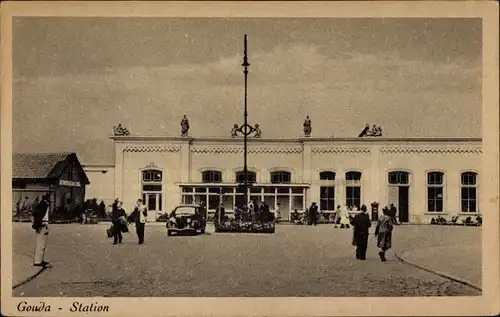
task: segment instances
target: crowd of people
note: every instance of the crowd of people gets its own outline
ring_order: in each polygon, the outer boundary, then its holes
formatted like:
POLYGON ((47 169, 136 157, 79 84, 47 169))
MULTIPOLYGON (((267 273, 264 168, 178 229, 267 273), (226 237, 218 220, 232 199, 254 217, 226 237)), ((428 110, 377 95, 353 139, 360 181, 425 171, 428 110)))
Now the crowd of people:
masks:
MULTIPOLYGON (((250 222, 248 221, 257 222, 263 222, 274 221, 276 217, 274 213, 270 209, 269 205, 265 202, 260 202, 256 204, 251 200, 248 205, 244 205, 236 207, 235 206, 234 215, 236 221, 250 222)), ((215 212, 214 217, 214 222, 219 222, 227 219, 228 217, 225 213, 225 209, 222 203, 215 212)))

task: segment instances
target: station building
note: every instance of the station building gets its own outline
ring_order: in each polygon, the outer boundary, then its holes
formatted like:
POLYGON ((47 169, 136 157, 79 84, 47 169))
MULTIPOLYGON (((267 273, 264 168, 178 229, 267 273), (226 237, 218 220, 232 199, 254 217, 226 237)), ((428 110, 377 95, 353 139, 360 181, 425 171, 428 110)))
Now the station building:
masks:
MULTIPOLYGON (((477 215, 480 211, 481 139, 464 138, 460 139, 440 138, 323 138, 305 137, 296 139, 248 138, 248 160, 249 180, 254 184, 249 190, 250 199, 255 202, 266 201, 272 210, 279 208, 282 219, 287 220, 294 210, 302 211, 314 202, 325 212, 336 210, 337 205, 360 206, 364 204, 369 207, 375 201, 381 206, 393 204, 398 208, 400 221, 408 223, 429 223, 431 218, 440 215, 447 218, 457 215, 477 215)), ((139 136, 111 136, 114 141, 114 166, 86 166, 85 170, 91 180, 88 192, 94 192, 92 185, 112 189, 106 195, 123 201, 126 210, 132 209, 137 199, 142 198, 150 211, 149 221, 153 221, 162 214, 171 211, 177 204, 206 202, 210 214, 222 203, 228 213, 244 202, 243 189, 237 185, 244 181, 243 168, 243 138, 210 138, 139 136)))

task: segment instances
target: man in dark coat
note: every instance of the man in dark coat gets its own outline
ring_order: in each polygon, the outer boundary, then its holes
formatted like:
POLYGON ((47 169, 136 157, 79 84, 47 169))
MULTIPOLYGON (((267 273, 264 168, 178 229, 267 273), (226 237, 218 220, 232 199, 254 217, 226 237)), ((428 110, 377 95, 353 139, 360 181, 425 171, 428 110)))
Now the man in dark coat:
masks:
POLYGON ((46 266, 50 264, 44 260, 45 250, 47 246, 48 234, 49 234, 48 227, 44 220, 49 208, 49 201, 50 197, 49 194, 45 194, 42 198, 41 202, 37 204, 36 208, 33 214, 33 223, 32 227, 36 232, 36 242, 35 247, 34 266, 46 266))
POLYGON ((113 226, 113 231, 114 243, 112 244, 122 243, 123 236, 122 235, 122 229, 125 224, 123 224, 120 218, 126 216, 126 214, 122 207, 122 203, 123 202, 119 201, 116 206, 116 208, 112 211, 111 218, 113 226))
POLYGON ((389 212, 390 210, 390 216, 392 220, 395 225, 398 225, 398 222, 396 218, 397 213, 397 209, 396 208, 393 203, 392 205, 391 203, 390 207, 389 212))
POLYGON ((371 226, 371 222, 369 217, 367 214, 367 209, 365 205, 362 205, 361 212, 356 215, 353 219, 351 223, 354 227, 354 242, 356 246, 356 259, 366 260, 366 254, 368 243, 369 229, 371 226))
POLYGON ((137 202, 136 206, 132 215, 135 222, 136 229, 136 233, 138 237, 138 244, 143 244, 144 242, 145 228, 146 218, 148 215, 147 211, 147 207, 142 203, 142 199, 138 199, 137 202))
POLYGON ((310 225, 314 225, 315 226, 317 225, 318 211, 318 207, 314 201, 309 209, 310 225))

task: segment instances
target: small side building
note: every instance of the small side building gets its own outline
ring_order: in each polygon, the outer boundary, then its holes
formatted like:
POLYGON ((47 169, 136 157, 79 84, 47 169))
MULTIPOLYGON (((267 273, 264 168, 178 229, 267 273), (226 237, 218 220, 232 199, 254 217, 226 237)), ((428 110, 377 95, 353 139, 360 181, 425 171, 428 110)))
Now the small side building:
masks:
POLYGON ((73 210, 77 208, 83 209, 83 205, 85 196, 85 188, 90 182, 75 153, 18 153, 13 155, 12 183, 13 197, 12 201, 13 207, 13 211, 16 211, 18 205, 31 205, 37 201, 44 193, 50 193, 50 212, 65 210, 73 210))

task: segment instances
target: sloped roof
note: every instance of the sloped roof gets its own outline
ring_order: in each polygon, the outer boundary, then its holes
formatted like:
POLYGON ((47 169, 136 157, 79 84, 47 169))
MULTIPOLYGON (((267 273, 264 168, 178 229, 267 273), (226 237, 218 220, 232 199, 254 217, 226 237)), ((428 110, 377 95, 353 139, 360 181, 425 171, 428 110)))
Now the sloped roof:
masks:
POLYGON ((18 153, 13 155, 13 161, 12 178, 31 179, 41 179, 58 177, 61 173, 66 165, 65 163, 69 156, 74 153, 18 153))

